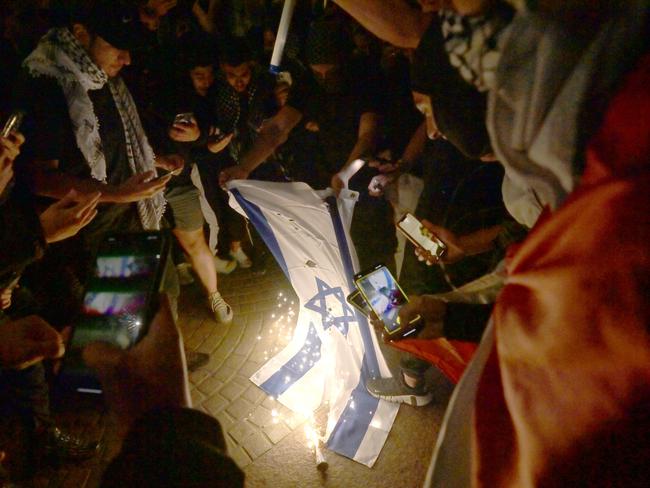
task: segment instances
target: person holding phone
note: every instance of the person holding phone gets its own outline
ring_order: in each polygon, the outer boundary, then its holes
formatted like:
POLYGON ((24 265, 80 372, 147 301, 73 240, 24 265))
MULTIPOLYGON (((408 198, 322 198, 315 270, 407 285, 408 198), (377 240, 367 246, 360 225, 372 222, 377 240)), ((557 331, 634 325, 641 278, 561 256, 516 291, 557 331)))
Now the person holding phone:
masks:
POLYGON ((9 185, 13 176, 13 163, 25 138, 14 129, 5 137, 0 138, 0 247, 0 394, 7 399, 2 406, 19 412, 25 421, 28 432, 33 433, 36 442, 47 454, 66 461, 78 461, 93 456, 100 445, 94 441, 88 441, 64 432, 55 425, 49 409, 49 392, 42 360, 59 358, 63 353, 65 338, 41 317, 33 314, 31 304, 24 300, 26 293, 15 299, 14 292, 19 283, 23 271, 42 256, 48 244, 60 241, 74 235, 95 217, 99 193, 82 198, 72 192, 38 214, 23 188, 9 185), (21 309, 32 310, 25 314, 21 309))

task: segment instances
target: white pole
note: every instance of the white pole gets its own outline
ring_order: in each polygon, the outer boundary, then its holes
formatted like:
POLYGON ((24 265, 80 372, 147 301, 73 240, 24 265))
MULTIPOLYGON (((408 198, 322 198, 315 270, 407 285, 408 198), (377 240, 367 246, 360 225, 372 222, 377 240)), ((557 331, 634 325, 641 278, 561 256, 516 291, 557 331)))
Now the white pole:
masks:
POLYGON ((279 74, 283 53, 295 6, 297 0, 285 0, 280 22, 276 36, 276 39, 270 65, 269 71, 273 74, 279 74))

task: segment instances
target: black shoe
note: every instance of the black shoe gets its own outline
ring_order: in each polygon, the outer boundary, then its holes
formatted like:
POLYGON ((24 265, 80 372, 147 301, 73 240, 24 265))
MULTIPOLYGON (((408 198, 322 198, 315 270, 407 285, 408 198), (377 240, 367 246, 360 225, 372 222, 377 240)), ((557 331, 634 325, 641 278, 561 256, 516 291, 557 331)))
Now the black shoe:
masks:
POLYGON ((101 447, 101 443, 96 441, 87 441, 73 435, 64 433, 58 427, 50 427, 44 434, 45 440, 44 451, 47 458, 70 462, 86 460, 96 455, 99 451, 101 447))
POLYGON ((185 350, 187 366, 188 371, 192 372, 205 365, 209 362, 210 356, 207 354, 194 351, 185 350))

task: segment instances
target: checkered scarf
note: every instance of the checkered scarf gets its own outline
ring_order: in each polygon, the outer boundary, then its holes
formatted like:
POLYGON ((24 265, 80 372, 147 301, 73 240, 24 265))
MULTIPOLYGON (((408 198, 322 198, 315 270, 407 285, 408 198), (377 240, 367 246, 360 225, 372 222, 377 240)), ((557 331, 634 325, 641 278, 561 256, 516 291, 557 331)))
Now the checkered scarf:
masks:
MULTIPOLYGON (((65 28, 56 28, 50 30, 41 40, 36 48, 25 60, 23 64, 32 76, 44 76, 56 79, 65 96, 78 147, 90 169, 91 177, 106 184, 107 173, 105 157, 99 131, 99 124, 88 91, 102 89, 107 82, 119 113, 125 133, 127 155, 132 174, 138 174, 155 170, 155 156, 145 134, 134 102, 129 91, 120 77, 110 78, 90 59, 87 53, 70 31, 65 28)), ((152 198, 137 201, 138 211, 143 227, 148 230, 158 229, 165 205, 164 197, 160 193, 152 198)))

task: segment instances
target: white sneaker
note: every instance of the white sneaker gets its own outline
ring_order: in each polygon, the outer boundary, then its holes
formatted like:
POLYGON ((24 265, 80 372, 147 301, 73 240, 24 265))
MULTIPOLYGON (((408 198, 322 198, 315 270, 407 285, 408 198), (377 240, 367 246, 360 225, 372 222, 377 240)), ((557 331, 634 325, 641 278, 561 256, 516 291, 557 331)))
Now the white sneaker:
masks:
POLYGON ((184 286, 194 283, 194 278, 191 271, 192 267, 190 263, 179 263, 176 267, 179 279, 179 285, 184 286))
POLYGON ((247 269, 252 267, 253 263, 251 259, 247 256, 240 246, 236 251, 230 251, 229 255, 233 258, 242 269, 247 269))
POLYGON ((232 309, 223 298, 218 291, 209 296, 210 307, 215 316, 215 320, 220 324, 228 324, 232 321, 233 317, 233 313, 232 309))
POLYGON ((222 259, 215 255, 214 260, 217 273, 224 274, 230 274, 237 266, 237 262, 233 260, 228 260, 222 259))

